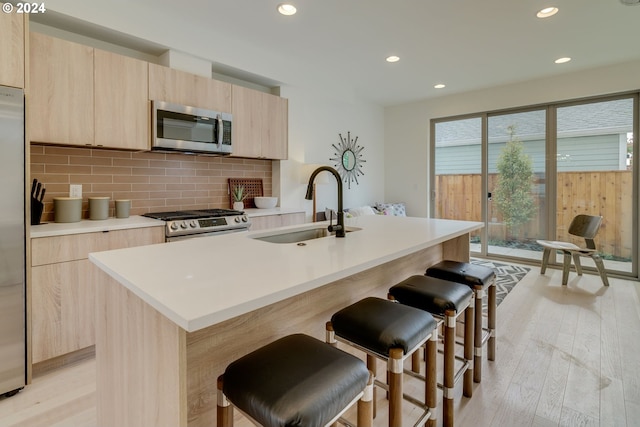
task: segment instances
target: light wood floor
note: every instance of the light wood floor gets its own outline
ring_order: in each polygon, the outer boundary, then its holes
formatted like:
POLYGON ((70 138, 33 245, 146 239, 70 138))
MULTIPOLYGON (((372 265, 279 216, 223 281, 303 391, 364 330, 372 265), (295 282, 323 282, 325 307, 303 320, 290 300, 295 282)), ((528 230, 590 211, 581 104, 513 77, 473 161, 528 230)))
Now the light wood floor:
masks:
MULTIPOLYGON (((537 427, 560 426, 640 426, 640 283, 610 278, 611 288, 602 288, 599 276, 587 275, 579 278, 572 272, 567 288, 560 287, 561 271, 548 269, 546 276, 540 276, 538 267, 534 267, 498 308, 498 352, 496 362, 484 362, 482 384, 476 384, 472 399, 461 398, 461 383, 456 388, 456 426, 488 426, 495 427, 532 426, 537 427)), ((15 397, 0 399, 0 426, 42 426, 87 427, 96 425, 95 398, 95 359, 90 359, 41 375, 15 397)), ((406 403, 404 407, 405 425, 411 426, 418 410, 406 403)), ((380 399, 376 427, 386 424, 386 403, 380 399)), ((407 390, 420 386, 408 379, 407 390)), ((248 426, 248 422, 240 421, 237 426, 248 426)))

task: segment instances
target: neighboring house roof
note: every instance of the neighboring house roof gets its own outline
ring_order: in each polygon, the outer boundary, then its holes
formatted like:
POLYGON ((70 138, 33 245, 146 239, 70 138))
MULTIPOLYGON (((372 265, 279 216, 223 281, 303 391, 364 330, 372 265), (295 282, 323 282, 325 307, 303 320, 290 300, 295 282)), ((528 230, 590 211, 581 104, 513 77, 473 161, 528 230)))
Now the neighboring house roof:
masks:
MULTIPOLYGON (((632 132, 633 118, 633 102, 631 98, 562 107, 557 109, 557 124, 559 137, 570 137, 590 135, 613 134, 632 132)), ((508 141, 508 127, 515 125, 516 134, 520 140, 544 139, 545 131, 545 109, 532 111, 489 116, 488 123, 489 143, 508 141)), ((461 145, 479 144, 481 135, 481 120, 480 117, 436 123, 436 129, 435 142, 437 147, 461 145)))

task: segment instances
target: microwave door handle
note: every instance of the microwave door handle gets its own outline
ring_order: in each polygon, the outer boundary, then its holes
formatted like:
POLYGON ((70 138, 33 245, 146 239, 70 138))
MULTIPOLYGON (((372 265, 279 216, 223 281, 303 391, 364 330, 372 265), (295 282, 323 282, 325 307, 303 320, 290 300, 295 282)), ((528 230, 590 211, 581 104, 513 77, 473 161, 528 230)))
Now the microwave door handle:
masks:
POLYGON ((220 114, 218 114, 216 120, 217 118, 217 143, 219 148, 223 147, 222 146, 224 131, 224 123, 220 114))

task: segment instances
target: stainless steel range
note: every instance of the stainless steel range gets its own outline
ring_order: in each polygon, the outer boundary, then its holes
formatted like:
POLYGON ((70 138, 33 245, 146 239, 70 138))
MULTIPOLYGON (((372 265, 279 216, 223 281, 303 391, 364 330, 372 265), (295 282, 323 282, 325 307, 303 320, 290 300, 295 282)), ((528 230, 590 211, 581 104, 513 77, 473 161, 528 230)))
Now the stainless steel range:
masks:
POLYGON ((201 210, 193 210, 149 213, 142 215, 144 216, 165 221, 165 238, 166 242, 181 240, 189 238, 224 234, 234 232, 247 231, 251 225, 250 218, 243 212, 234 210, 222 209, 205 209, 201 210))

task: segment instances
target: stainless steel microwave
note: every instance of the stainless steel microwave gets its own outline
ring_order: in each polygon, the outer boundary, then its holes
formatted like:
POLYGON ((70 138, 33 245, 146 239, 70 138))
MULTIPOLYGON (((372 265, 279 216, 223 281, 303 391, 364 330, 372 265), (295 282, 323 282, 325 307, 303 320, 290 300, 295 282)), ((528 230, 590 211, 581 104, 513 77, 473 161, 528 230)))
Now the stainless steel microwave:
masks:
POLYGON ((162 101, 152 101, 152 150, 223 155, 228 155, 232 153, 232 114, 219 112, 193 107, 174 104, 162 101))

